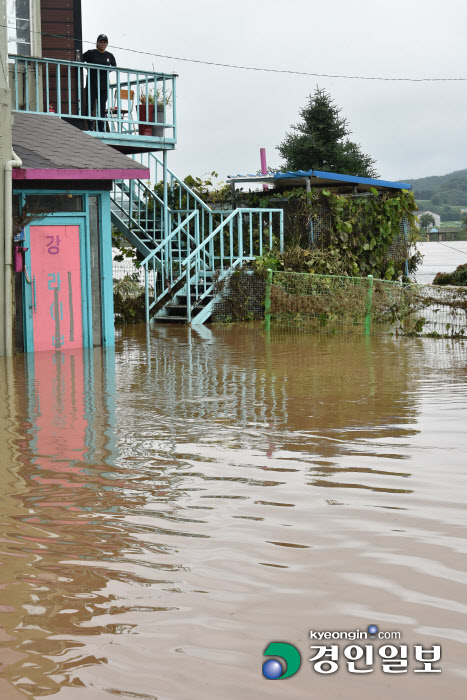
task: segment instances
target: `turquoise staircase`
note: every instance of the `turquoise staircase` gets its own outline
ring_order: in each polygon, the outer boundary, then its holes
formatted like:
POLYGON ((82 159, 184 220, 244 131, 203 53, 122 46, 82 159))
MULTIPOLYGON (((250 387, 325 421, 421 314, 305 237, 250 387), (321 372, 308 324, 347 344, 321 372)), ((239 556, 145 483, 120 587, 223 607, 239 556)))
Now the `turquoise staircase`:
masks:
MULTIPOLYGON (((244 264, 276 246, 283 247, 283 211, 278 209, 242 208, 228 211, 212 209, 176 175, 167 168, 165 184, 167 207, 163 198, 147 183, 137 180, 115 182, 112 197, 111 214, 112 222, 138 252, 145 270, 146 320, 152 315, 155 321, 201 324, 209 320, 216 300, 216 281, 227 276, 244 264)), ((151 181, 158 182, 164 164, 152 152, 143 155, 151 172, 151 181)))

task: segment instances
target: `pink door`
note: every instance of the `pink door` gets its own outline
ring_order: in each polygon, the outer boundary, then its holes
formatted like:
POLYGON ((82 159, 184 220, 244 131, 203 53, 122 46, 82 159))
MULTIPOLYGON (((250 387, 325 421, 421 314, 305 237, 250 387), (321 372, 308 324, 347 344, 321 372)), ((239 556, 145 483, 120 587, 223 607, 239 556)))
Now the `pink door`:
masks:
POLYGON ((39 225, 30 227, 31 278, 33 286, 33 318, 34 350, 79 348, 83 346, 80 246, 80 225, 39 225))

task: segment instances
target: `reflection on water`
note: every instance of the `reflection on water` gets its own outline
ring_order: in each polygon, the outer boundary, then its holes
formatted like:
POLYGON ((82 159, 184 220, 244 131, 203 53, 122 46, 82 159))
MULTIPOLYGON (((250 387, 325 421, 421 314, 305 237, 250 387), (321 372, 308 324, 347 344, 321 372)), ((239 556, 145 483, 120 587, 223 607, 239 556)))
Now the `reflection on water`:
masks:
POLYGON ((441 691, 460 698, 466 646, 466 586, 465 449, 467 349, 462 343, 427 339, 280 336, 268 342, 259 327, 210 328, 131 327, 119 337, 116 349, 47 353, 0 361, 3 401, 0 406, 1 508, 0 697, 5 700, 52 695, 66 700, 120 697, 167 700, 238 698, 368 697, 377 690, 379 697, 438 697, 441 691), (402 633, 404 643, 443 644, 442 678, 408 673, 402 681, 374 673, 364 677, 340 673, 331 678, 314 675, 306 660, 309 630, 363 629, 371 622, 402 633), (261 678, 262 652, 270 640, 287 640, 302 650, 303 669, 284 686, 261 678))

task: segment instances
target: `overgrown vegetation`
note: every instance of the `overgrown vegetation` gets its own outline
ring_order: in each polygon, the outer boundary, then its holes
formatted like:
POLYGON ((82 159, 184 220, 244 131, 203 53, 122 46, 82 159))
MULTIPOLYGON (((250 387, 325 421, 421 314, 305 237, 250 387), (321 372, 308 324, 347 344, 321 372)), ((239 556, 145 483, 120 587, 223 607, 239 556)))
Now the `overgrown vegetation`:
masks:
POLYGON ((392 333, 412 336, 451 337, 463 338, 467 336, 467 291, 459 288, 435 289, 427 285, 404 285, 387 281, 362 279, 275 272, 271 292, 271 307, 272 319, 275 327, 293 330, 299 329, 311 332, 348 332, 362 333, 365 326, 373 333, 392 333))
POLYGON ((299 245, 290 245, 284 248, 283 253, 277 252, 268 252, 262 256, 257 258, 253 264, 254 270, 260 272, 269 269, 276 271, 281 271, 305 273, 325 275, 346 275, 345 264, 341 259, 337 250, 326 250, 303 248, 299 245))
MULTIPOLYGON (((225 205, 230 207, 231 201, 231 193, 230 186, 220 180, 218 172, 212 171, 209 175, 197 176, 188 175, 183 181, 204 203, 213 208, 221 208, 225 205)), ((175 181, 168 191, 168 205, 172 210, 186 209, 188 204, 187 191, 175 181)), ((154 191, 159 198, 163 199, 163 182, 161 181, 154 186, 154 191)), ((190 204, 193 204, 193 198, 190 198, 190 204)))
POLYGON ((112 225, 112 247, 118 249, 119 253, 113 257, 113 262, 127 262, 134 266, 137 270, 140 266, 140 257, 142 260, 142 256, 138 252, 120 232, 112 225))
MULTIPOLYGON (((380 192, 373 188, 370 193, 354 196, 350 194, 336 194, 326 189, 315 189, 308 193, 302 186, 283 191, 251 192, 237 191, 236 202, 237 207, 275 208, 284 210, 284 253, 279 255, 278 231, 274 231, 274 248, 266 252, 256 267, 268 266, 264 261, 269 260, 272 269, 308 271, 318 274, 334 274, 382 277, 388 279, 396 279, 404 276, 407 258, 409 273, 414 272, 421 260, 420 254, 413 251, 413 246, 420 238, 414 214, 416 207, 412 193, 408 191, 380 192)), ((207 176, 199 177, 187 176, 184 181, 202 201, 215 209, 232 208, 230 187, 219 180, 216 171, 207 176)), ((185 210, 193 206, 193 199, 184 188, 175 183, 169 190, 169 205, 172 210, 185 210)), ((162 199, 164 185, 160 182, 153 187, 157 196, 162 199)), ((346 128, 346 122, 338 117, 339 109, 332 107, 336 113, 334 117, 342 122, 341 128, 346 128)), ((207 222, 203 220, 199 228, 206 228, 207 222)), ((260 232, 256 230, 254 237, 259 238, 260 232)), ((122 256, 129 254, 123 249, 122 256)), ((325 96, 325 102, 331 99, 325 96)))
POLYGON ((451 273, 438 273, 433 281, 433 285, 440 285, 467 286, 467 264, 464 264, 457 267, 455 271, 451 273))
POLYGON ((309 271, 318 274, 339 274, 362 277, 371 274, 376 278, 397 279, 405 276, 405 261, 408 260, 408 273, 414 272, 421 261, 420 253, 413 252, 413 248, 420 239, 414 213, 416 207, 411 191, 399 191, 395 193, 379 192, 373 187, 368 195, 350 196, 335 194, 326 189, 309 193, 303 188, 297 188, 281 193, 280 199, 259 193, 253 193, 246 196, 246 206, 275 206, 284 210, 285 228, 285 250, 283 255, 267 253, 265 257, 272 265, 273 269, 292 271, 309 271), (309 246, 313 230, 314 240, 313 247, 309 246))
POLYGON ((224 322, 247 321, 264 318, 264 302, 266 279, 266 268, 256 270, 254 274, 246 268, 242 268, 231 273, 221 279, 218 272, 214 278, 214 293, 219 296, 219 301, 216 305, 213 312, 213 320, 224 322))
POLYGON ((119 280, 114 280, 114 288, 113 293, 115 321, 116 325, 123 325, 133 323, 143 323, 145 320, 145 294, 138 280, 138 273, 134 273, 119 280))
MULTIPOLYGON (((262 223, 249 234, 245 249, 259 249, 258 243, 261 237, 264 253, 250 267, 262 275, 268 268, 280 271, 304 272, 317 275, 337 275, 345 277, 365 277, 369 275, 390 280, 405 279, 407 258, 409 274, 415 270, 421 259, 411 248, 420 237, 414 214, 415 206, 412 193, 407 191, 379 192, 373 188, 367 193, 357 195, 336 193, 326 189, 308 192, 302 187, 284 191, 270 192, 238 192, 237 206, 283 209, 285 229, 283 252, 279 252, 278 217, 262 223)), ((144 295, 133 274, 115 284, 115 310, 118 323, 136 323, 144 320, 144 295)), ((233 274, 230 281, 218 285, 218 292, 229 287, 233 302, 225 301, 232 306, 223 310, 224 317, 232 320, 253 317, 257 312, 258 303, 254 302, 255 310, 251 312, 253 296, 249 294, 246 273, 233 274)), ((217 208, 231 207, 230 190, 224 184, 215 181, 216 172, 206 179, 188 177, 185 181, 203 200, 217 208)), ((169 191, 171 209, 187 210, 193 203, 184 189, 175 184, 169 191)), ((131 260, 138 266, 137 253, 116 233, 112 242, 121 250, 115 261, 131 260)), ((155 186, 156 194, 162 194, 160 183, 155 186)), ((228 230, 224 239, 224 246, 228 245, 228 230)), ((219 256, 219 250, 215 248, 214 253, 219 256)), ((216 241, 216 246, 221 246, 221 241, 216 241)), ((220 222, 222 214, 216 214, 220 222)))

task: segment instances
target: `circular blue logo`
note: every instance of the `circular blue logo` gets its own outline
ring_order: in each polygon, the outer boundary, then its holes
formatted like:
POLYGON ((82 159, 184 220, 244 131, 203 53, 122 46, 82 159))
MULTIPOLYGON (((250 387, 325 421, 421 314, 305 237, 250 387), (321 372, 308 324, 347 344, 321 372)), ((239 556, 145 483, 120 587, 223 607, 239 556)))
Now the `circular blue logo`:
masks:
POLYGON ((282 675, 283 671, 282 664, 281 666, 280 662, 274 659, 270 659, 265 662, 262 667, 262 672, 264 677, 268 679, 273 680, 278 679, 282 675))
POLYGON ((376 625, 371 625, 368 627, 368 631, 370 635, 376 635, 378 629, 376 625))
POLYGON ((297 648, 290 644, 282 642, 271 642, 263 653, 263 655, 273 657, 279 657, 283 664, 275 658, 271 658, 265 662, 262 667, 262 672, 264 677, 271 680, 284 679, 291 677, 298 671, 301 665, 301 659, 300 654, 297 648), (286 669, 284 671, 283 663, 286 669))

